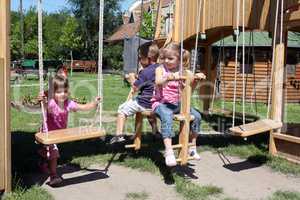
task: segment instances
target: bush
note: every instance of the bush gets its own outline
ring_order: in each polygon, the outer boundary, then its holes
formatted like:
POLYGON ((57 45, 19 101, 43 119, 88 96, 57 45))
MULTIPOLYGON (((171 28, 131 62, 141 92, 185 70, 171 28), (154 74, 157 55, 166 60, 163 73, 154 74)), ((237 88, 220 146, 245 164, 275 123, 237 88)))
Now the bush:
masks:
POLYGON ((103 61, 105 68, 117 70, 121 70, 123 66, 123 57, 122 59, 123 47, 119 44, 114 44, 112 45, 107 45, 104 47, 103 54, 103 61))

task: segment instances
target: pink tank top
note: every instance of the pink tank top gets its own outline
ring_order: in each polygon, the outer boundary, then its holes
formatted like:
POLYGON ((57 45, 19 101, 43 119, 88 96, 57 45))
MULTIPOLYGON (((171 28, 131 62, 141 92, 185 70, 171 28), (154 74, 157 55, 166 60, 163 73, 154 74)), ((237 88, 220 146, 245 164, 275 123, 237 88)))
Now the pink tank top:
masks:
MULTIPOLYGON (((167 83, 162 86, 155 86, 154 93, 154 94, 151 100, 152 104, 152 110, 154 111, 157 106, 161 103, 168 103, 175 104, 179 102, 179 81, 168 81, 167 83)), ((172 73, 167 68, 163 66, 163 76, 164 78, 168 76, 168 75, 172 73)))

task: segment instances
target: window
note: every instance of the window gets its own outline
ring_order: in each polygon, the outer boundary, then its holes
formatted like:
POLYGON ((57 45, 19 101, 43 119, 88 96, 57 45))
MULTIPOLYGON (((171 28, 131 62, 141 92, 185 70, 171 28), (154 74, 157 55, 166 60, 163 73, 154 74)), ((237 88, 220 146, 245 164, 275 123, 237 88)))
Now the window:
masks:
MULTIPOLYGON (((252 74, 253 72, 254 56, 249 54, 250 53, 246 53, 245 55, 245 59, 244 72, 246 74, 252 74)), ((239 73, 241 73, 242 75, 243 71, 242 61, 243 57, 242 59, 242 54, 240 54, 239 57, 239 73)))
POLYGON ((296 65, 292 64, 286 64, 286 75, 289 76, 295 76, 296 72, 296 65))

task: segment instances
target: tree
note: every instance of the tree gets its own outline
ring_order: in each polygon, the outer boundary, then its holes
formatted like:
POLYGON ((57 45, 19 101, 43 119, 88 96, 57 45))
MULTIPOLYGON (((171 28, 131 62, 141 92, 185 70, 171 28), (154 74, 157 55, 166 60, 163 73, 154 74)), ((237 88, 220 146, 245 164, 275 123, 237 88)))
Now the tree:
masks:
POLYGON ((148 39, 152 39, 154 35, 154 32, 155 28, 152 21, 152 13, 150 12, 144 12, 142 22, 142 24, 139 35, 140 37, 148 39))
POLYGON ((11 14, 11 33, 10 37, 11 37, 10 43, 11 47, 11 58, 14 60, 21 58, 22 54, 21 49, 21 42, 20 21, 17 12, 12 11, 11 14))
MULTIPOLYGON (((98 52, 98 44, 99 22, 99 1, 91 0, 68 0, 72 7, 72 11, 80 25, 80 31, 82 36, 82 40, 85 41, 84 54, 83 56, 87 59, 96 59, 98 52)), ((105 0, 104 11, 104 23, 103 28, 104 38, 108 37, 122 22, 121 13, 119 4, 120 0, 105 0)))
POLYGON ((53 59, 53 58, 57 59, 61 59, 65 53, 63 47, 58 39, 60 38, 63 33, 63 29, 69 16, 70 15, 66 12, 62 12, 58 13, 44 13, 43 26, 43 30, 44 50, 44 57, 47 59, 53 59))
MULTIPOLYGON (((73 65, 73 51, 77 49, 82 47, 82 41, 81 36, 77 34, 79 26, 79 25, 75 18, 73 17, 68 17, 66 22, 63 28, 62 29, 62 34, 59 40, 61 40, 60 41, 64 47, 70 51, 71 61, 71 68, 73 65)), ((72 75, 72 67, 71 69, 71 77, 72 75)))

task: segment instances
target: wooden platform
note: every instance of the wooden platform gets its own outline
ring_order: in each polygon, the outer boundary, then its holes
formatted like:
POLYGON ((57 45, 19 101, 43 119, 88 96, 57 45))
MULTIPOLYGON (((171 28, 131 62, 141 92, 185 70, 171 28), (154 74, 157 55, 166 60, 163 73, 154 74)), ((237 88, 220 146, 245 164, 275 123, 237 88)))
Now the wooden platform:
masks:
POLYGON ((75 127, 77 128, 60 129, 62 130, 49 131, 48 134, 40 132, 35 134, 35 138, 39 143, 47 145, 54 144, 64 143, 69 142, 88 139, 97 138, 105 135, 105 131, 103 130, 99 130, 99 128, 75 127))
POLYGON ((300 164, 300 124, 284 124, 283 129, 282 127, 281 133, 273 133, 275 147, 276 149, 275 155, 286 159, 292 162, 294 162, 300 164))
POLYGON ((282 127, 282 123, 281 122, 277 122, 273 120, 269 119, 262 119, 264 120, 259 120, 254 122, 243 125, 238 126, 228 129, 233 133, 231 134, 243 137, 246 137, 260 133, 266 132, 272 130, 277 129, 282 127))

